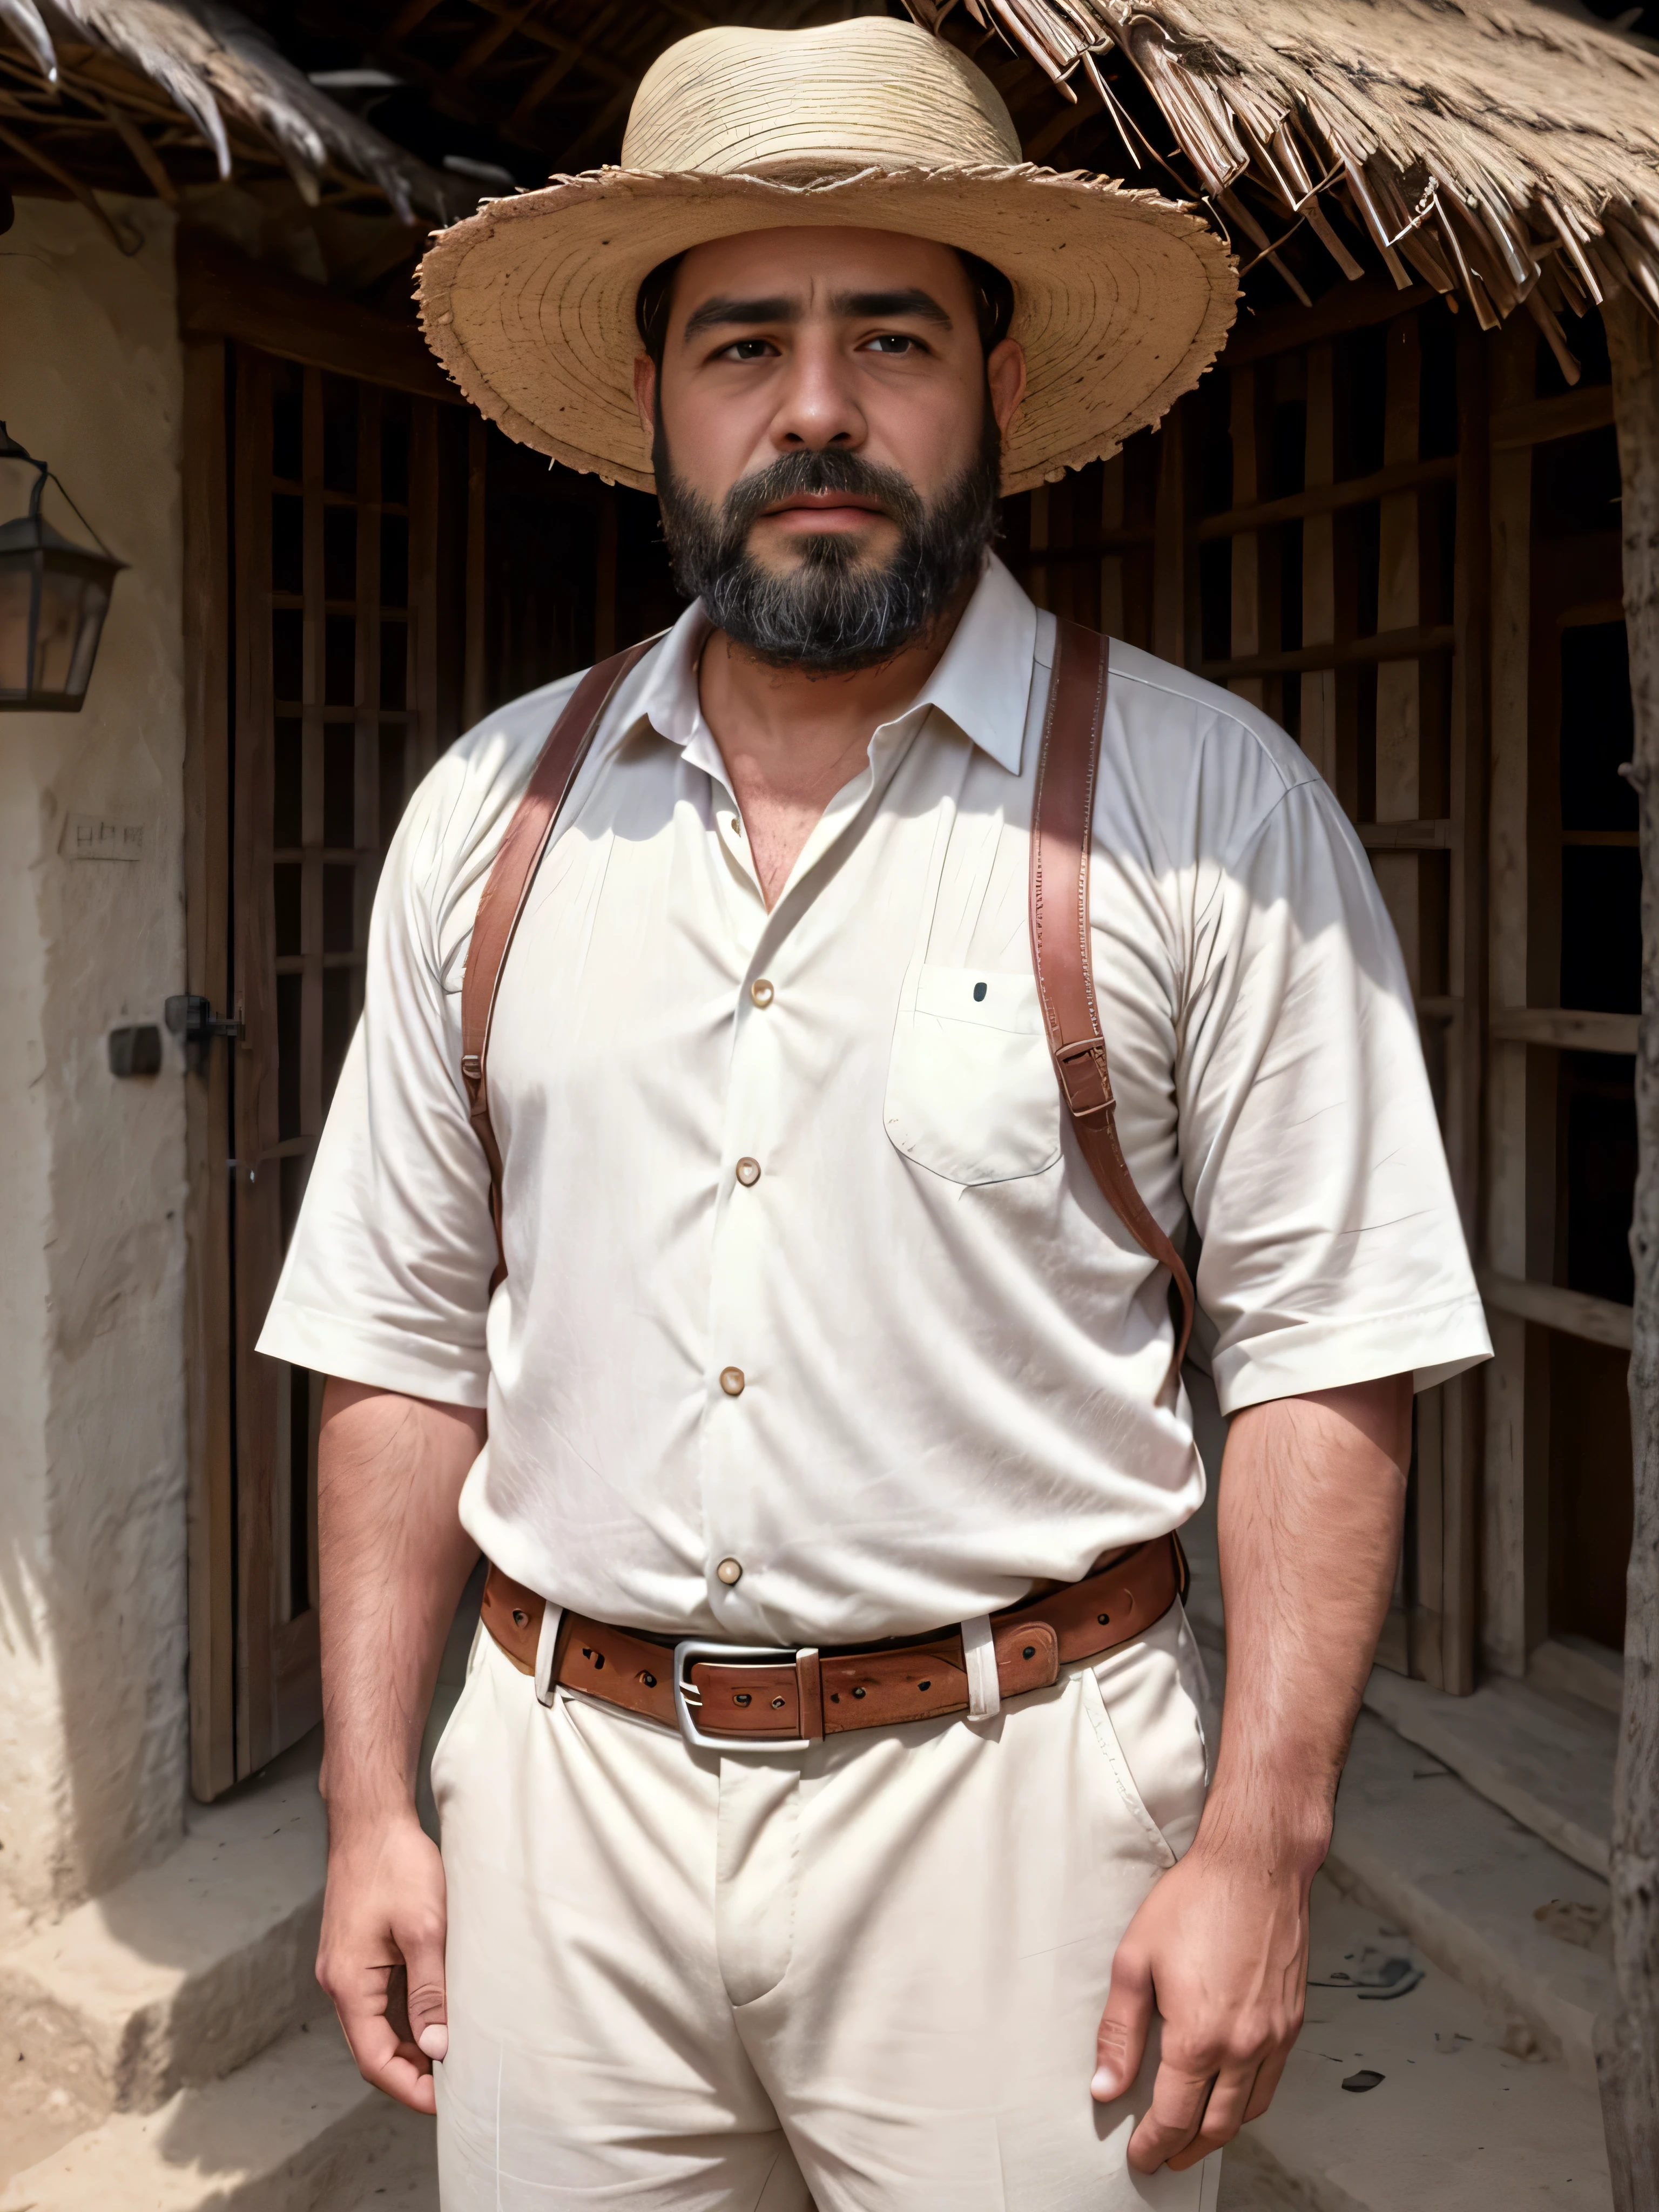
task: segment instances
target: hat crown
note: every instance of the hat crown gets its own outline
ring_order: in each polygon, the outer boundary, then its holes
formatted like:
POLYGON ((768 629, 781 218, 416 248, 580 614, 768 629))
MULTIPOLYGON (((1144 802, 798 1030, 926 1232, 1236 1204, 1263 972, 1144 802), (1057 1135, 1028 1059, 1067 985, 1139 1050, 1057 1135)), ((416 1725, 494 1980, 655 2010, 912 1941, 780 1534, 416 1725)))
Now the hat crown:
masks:
POLYGON ((672 46, 646 72, 633 102, 621 157, 624 169, 656 172, 846 173, 851 168, 916 169, 1018 165, 1024 155, 1006 106, 987 76, 956 49, 915 25, 884 17, 863 17, 793 33, 722 26, 692 34, 672 46))

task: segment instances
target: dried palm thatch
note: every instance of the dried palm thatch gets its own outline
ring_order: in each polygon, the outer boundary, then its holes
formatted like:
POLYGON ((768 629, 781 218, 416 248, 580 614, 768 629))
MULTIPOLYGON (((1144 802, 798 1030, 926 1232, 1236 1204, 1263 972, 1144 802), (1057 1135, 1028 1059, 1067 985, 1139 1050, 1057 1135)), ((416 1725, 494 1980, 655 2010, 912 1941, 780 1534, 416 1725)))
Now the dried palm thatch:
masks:
MULTIPOLYGON (((471 210, 473 198, 327 97, 256 26, 221 0, 0 0, 0 20, 50 85, 88 90, 118 129, 125 117, 118 105, 111 112, 102 71, 59 61, 89 48, 94 63, 109 54, 163 93, 211 150, 222 178, 233 173, 233 137, 239 125, 275 151, 307 203, 317 204, 330 173, 344 173, 375 186, 403 222, 412 223, 422 216, 445 221, 471 210)), ((131 149, 155 179, 152 165, 137 145, 131 149)))
MULTIPOLYGON (((1626 286, 1659 313, 1659 54, 1636 40, 1540 0, 961 0, 970 16, 1030 56, 1067 98, 1080 74, 1124 127, 1133 128, 1103 70, 1106 57, 1120 52, 1152 94, 1218 215, 1262 253, 1275 244, 1234 189, 1245 175, 1269 192, 1288 223, 1306 222, 1350 276, 1360 270, 1320 205, 1327 193, 1346 206, 1402 289, 1415 273, 1443 294, 1462 294, 1486 329, 1525 302, 1569 363, 1554 319, 1626 286)), ((957 0, 905 0, 920 21, 938 30, 957 0)))

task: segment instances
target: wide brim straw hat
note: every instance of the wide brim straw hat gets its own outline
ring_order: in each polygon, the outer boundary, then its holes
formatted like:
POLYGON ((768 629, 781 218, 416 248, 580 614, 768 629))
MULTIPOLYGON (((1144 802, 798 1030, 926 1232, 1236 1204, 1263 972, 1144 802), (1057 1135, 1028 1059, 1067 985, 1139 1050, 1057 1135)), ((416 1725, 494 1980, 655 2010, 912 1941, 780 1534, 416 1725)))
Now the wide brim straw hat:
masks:
POLYGON ((890 230, 966 249, 995 265, 1012 283, 1015 306, 1011 331, 1027 356, 1028 392, 1004 442, 1003 488, 1015 493, 1114 453, 1197 381, 1221 347, 1236 311, 1237 271, 1222 240, 1189 208, 1089 173, 1060 173, 1024 162, 1008 109, 983 72, 942 39, 892 18, 865 17, 797 33, 718 27, 681 40, 648 69, 635 96, 619 166, 553 179, 545 188, 495 201, 438 235, 421 264, 419 301, 428 342, 467 398, 509 436, 568 465, 645 491, 654 488, 650 451, 632 399, 632 364, 641 349, 634 310, 641 281, 662 261, 715 238, 775 227, 830 226, 890 230))

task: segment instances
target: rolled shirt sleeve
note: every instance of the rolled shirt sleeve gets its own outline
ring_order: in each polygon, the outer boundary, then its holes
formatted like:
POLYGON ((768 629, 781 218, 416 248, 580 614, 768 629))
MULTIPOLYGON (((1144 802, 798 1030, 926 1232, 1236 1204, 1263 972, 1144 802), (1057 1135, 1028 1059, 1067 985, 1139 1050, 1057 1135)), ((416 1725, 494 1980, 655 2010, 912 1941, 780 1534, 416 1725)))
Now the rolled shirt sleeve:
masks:
POLYGON ((1399 946, 1365 854, 1328 788, 1304 772, 1224 860, 1197 921, 1176 1082, 1182 1180, 1202 1246, 1196 1289, 1215 1335, 1210 1359, 1222 1410, 1409 1370, 1423 1389, 1490 1355, 1484 1313, 1469 1266, 1399 946))

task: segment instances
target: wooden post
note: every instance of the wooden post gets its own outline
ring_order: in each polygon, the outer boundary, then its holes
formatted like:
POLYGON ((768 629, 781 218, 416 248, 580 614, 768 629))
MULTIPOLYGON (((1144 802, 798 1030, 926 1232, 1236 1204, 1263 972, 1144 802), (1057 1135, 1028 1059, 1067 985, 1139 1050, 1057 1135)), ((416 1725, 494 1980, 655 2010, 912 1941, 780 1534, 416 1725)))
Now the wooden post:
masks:
POLYGON ((1635 1285, 1630 1374, 1635 1496, 1633 1536, 1628 1578, 1624 1700, 1615 1782, 1610 1863, 1618 2014, 1598 2032, 1598 2064, 1616 2212, 1649 2212, 1659 2201, 1659 326, 1628 291, 1611 298, 1604 312, 1611 352, 1622 482, 1623 570, 1634 718, 1632 780, 1640 799, 1643 947, 1642 1000, 1635 1077, 1638 1161, 1632 1239, 1635 1285))

